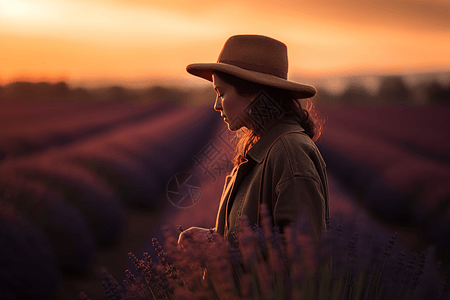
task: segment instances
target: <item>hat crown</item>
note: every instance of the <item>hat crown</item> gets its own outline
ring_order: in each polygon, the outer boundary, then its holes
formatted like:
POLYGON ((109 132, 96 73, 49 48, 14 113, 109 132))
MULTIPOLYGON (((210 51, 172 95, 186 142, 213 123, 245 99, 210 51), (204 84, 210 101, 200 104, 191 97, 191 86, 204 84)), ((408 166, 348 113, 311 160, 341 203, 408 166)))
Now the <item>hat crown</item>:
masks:
POLYGON ((226 42, 218 58, 217 62, 232 65, 244 69, 276 76, 287 80, 288 66, 287 48, 285 44, 269 37, 257 35, 236 35, 229 38, 226 42))

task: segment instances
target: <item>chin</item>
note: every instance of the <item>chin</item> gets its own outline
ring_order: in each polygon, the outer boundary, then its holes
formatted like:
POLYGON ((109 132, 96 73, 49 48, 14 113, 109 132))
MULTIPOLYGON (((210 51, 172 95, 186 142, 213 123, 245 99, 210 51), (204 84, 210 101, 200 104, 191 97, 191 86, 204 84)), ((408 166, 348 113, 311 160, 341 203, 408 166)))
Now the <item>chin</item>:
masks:
POLYGON ((227 123, 228 127, 229 130, 232 131, 236 131, 242 128, 244 126, 241 124, 233 124, 227 123))
POLYGON ((237 128, 232 126, 233 125, 228 124, 228 129, 231 131, 236 131, 241 127, 237 128))

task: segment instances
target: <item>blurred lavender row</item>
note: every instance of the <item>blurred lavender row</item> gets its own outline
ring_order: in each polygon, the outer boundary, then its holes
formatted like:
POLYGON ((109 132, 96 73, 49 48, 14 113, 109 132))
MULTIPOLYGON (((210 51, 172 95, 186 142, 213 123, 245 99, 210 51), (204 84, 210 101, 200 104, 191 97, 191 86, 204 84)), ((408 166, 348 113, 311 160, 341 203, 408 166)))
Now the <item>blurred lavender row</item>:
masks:
POLYGON ((443 255, 450 249, 449 240, 441 237, 450 235, 450 185, 450 164, 448 155, 450 148, 450 122, 446 116, 450 113, 449 106, 384 106, 382 107, 346 107, 324 110, 327 117, 326 129, 318 145, 330 170, 345 184, 357 192, 362 203, 387 223, 412 228, 429 244, 434 244, 443 255))
POLYGON ((23 217, 13 208, 0 202, 0 299, 50 299, 55 296, 61 279, 58 270, 55 259, 42 231, 32 225, 27 219, 23 217))
MULTIPOLYGON (((0 256, 6 259, 14 257, 10 250, 15 248, 25 263, 20 265, 12 263, 2 264, 2 273, 11 275, 7 281, 0 281, 0 298, 10 298, 8 293, 21 293, 34 299, 32 287, 28 293, 26 287, 32 284, 22 278, 41 272, 55 284, 41 284, 43 299, 47 299, 58 290, 60 275, 82 275, 90 271, 97 247, 112 247, 122 232, 127 217, 126 209, 146 208, 158 210, 169 202, 161 203, 159 195, 165 190, 167 182, 175 172, 191 161, 191 157, 205 144, 217 123, 211 110, 201 106, 188 106, 168 104, 129 104, 100 103, 81 105, 67 104, 67 108, 59 102, 52 108, 52 102, 43 102, 41 106, 50 105, 42 116, 31 114, 21 122, 1 122, 0 127, 15 136, 14 130, 29 144, 39 145, 17 155, 8 155, 0 164, 0 205, 7 207, 17 218, 2 214, 0 218, 2 225, 0 229, 0 256), (36 249, 44 254, 30 251, 31 244, 15 241, 24 235, 40 244, 36 249), (40 254, 44 262, 51 261, 45 269, 36 261, 40 254), (18 219, 26 221, 27 226, 18 226, 12 221, 18 219), (8 286, 25 289, 21 292, 6 290, 8 286), (64 137, 65 143, 52 142, 59 135, 64 137)), ((16 107, 8 101, 10 111, 26 109, 20 101, 16 107)), ((3 140, 0 144, 3 150, 9 145, 3 140)))
POLYGON ((3 133, 0 137, 0 160, 7 158, 22 156, 32 154, 63 145, 70 144, 107 133, 116 131, 123 126, 147 120, 172 109, 174 105, 167 103, 161 103, 146 106, 129 103, 108 102, 104 103, 96 102, 81 103, 77 102, 62 102, 67 104, 61 107, 48 102, 41 104, 39 112, 45 106, 55 107, 42 112, 38 115, 32 115, 17 117, 21 112, 35 109, 35 103, 28 103, 28 107, 24 105, 18 105, 4 109, 2 113, 9 114, 1 117, 0 129, 3 133))

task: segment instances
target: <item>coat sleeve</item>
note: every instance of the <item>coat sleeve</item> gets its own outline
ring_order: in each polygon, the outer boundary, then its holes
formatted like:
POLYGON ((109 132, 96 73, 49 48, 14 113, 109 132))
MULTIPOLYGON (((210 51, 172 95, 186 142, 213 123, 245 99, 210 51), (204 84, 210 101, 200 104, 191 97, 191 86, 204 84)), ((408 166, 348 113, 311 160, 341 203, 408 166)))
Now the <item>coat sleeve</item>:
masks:
POLYGON ((326 232, 326 218, 328 214, 328 196, 326 172, 326 167, 316 146, 310 139, 301 135, 286 135, 279 140, 273 147, 267 161, 268 175, 269 176, 266 182, 270 182, 274 183, 271 193, 273 223, 283 231, 284 227, 299 219, 302 229, 308 230, 313 240, 318 242, 321 234, 326 232))
POLYGON ((276 197, 273 210, 274 224, 280 227, 282 232, 284 227, 296 221, 300 218, 300 222, 311 235, 313 241, 318 242, 321 234, 326 230, 326 200, 322 190, 321 183, 312 177, 300 176, 296 175, 278 184, 275 191, 276 197))

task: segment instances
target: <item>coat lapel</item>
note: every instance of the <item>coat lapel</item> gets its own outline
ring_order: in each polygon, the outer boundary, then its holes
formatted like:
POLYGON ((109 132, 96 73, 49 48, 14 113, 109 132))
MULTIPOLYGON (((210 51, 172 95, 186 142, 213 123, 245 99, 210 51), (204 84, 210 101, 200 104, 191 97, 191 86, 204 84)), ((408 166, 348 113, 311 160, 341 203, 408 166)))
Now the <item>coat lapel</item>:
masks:
POLYGON ((227 177, 228 183, 222 195, 221 201, 219 207, 219 211, 216 220, 216 231, 220 234, 226 234, 228 227, 228 216, 231 210, 231 206, 230 199, 234 199, 237 189, 244 178, 247 169, 249 165, 249 160, 240 164, 239 166, 234 168, 231 175, 229 181, 227 177))
POLYGON ((226 179, 219 206, 219 210, 216 219, 216 230, 219 234, 223 235, 224 231, 225 221, 226 209, 231 190, 234 183, 236 177, 235 176, 237 170, 236 166, 232 171, 231 174, 226 177, 226 179))

